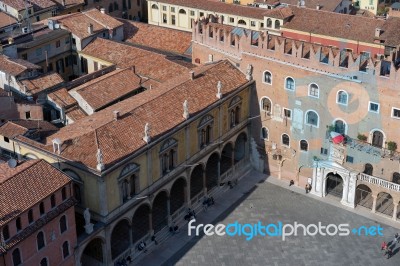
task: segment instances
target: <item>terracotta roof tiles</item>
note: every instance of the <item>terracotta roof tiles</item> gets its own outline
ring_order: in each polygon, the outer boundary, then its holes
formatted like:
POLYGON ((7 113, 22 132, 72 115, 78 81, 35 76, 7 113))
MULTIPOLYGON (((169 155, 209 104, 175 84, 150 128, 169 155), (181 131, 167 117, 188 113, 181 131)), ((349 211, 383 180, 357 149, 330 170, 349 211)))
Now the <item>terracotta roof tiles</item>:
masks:
POLYGON ((17 23, 17 20, 9 15, 5 13, 0 11, 0 28, 6 27, 17 23))
POLYGON ((57 73, 56 72, 52 72, 52 73, 45 74, 33 79, 26 79, 21 81, 22 84, 26 86, 26 90, 33 95, 37 94, 62 83, 64 82, 63 78, 57 73))
POLYGON ((15 168, 10 168, 7 163, 0 164, 0 226, 4 225, 39 202, 64 186, 71 182, 69 177, 43 160, 32 160, 23 163, 15 168))
POLYGON ((75 104, 77 104, 77 102, 68 92, 66 88, 62 88, 60 89, 55 91, 47 95, 48 98, 62 108, 68 108, 74 105, 75 104))
POLYGON ((4 55, 0 55, 0 71, 9 74, 13 76, 17 76, 29 69, 40 69, 40 66, 35 65, 27 61, 20 59, 12 59, 4 55))
POLYGON ((45 121, 25 120, 12 120, 14 121, 9 121, 1 126, 0 127, 0 135, 10 138, 13 138, 19 135, 23 135, 29 132, 32 134, 40 134, 46 136, 58 130, 59 129, 49 122, 45 121))

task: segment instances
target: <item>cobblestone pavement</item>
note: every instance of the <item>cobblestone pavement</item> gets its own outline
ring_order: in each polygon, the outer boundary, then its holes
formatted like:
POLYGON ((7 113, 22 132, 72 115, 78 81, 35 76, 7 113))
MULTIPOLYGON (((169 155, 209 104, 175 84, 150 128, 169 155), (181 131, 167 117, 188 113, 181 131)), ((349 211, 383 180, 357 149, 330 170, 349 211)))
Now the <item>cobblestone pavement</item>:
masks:
MULTIPOLYGON (((247 242, 243 236, 202 236, 196 237, 187 242, 182 248, 166 261, 164 265, 243 265, 368 265, 400 265, 400 244, 393 246, 394 256, 387 260, 380 249, 381 241, 391 241, 395 232, 400 230, 387 225, 382 224, 384 236, 357 236, 353 235, 347 236, 304 236, 290 237, 284 241, 277 237, 266 237, 258 236, 247 242)), ((279 221, 292 224, 296 221, 306 225, 320 222, 324 225, 348 223, 352 229, 363 225, 368 226, 378 225, 378 221, 372 220, 377 217, 373 214, 371 219, 357 214, 351 211, 331 205, 304 194, 302 190, 292 191, 273 184, 269 182, 261 182, 252 191, 242 193, 242 197, 230 208, 213 221, 214 224, 221 223, 226 224, 235 222, 244 223, 256 223, 260 220, 264 223, 275 223, 279 221)), ((333 198, 329 200, 339 203, 339 199, 333 198)), ((200 219, 195 223, 200 223, 200 219)))

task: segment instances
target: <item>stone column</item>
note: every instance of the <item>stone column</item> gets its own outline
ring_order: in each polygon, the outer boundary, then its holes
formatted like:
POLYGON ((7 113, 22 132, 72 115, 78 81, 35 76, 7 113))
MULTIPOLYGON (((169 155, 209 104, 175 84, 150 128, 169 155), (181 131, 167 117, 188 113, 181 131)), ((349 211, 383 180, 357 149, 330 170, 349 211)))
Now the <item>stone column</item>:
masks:
POLYGON ((397 215, 398 207, 398 203, 393 203, 394 205, 393 216, 393 220, 396 221, 397 221, 397 215))
POLYGON ((343 186, 343 190, 341 202, 342 205, 347 205, 348 201, 347 199, 348 197, 349 178, 350 177, 345 177, 347 178, 344 178, 343 186))
MULTIPOLYGON (((312 194, 316 194, 317 191, 316 188, 317 170, 317 166, 316 162, 314 162, 313 167, 312 183, 311 186, 312 184, 311 192, 312 194)), ((299 185, 298 183, 297 185, 299 185)))
POLYGON ((319 181, 319 189, 321 197, 325 197, 326 182, 325 181, 325 168, 321 168, 320 171, 319 178, 318 183, 319 181))
POLYGON ((371 195, 373 199, 373 203, 371 212, 374 213, 376 212, 376 207, 377 195, 373 195, 375 194, 371 195))
POLYGON ((104 216, 105 216, 108 214, 107 205, 107 191, 105 182, 103 178, 101 176, 98 180, 99 197, 100 209, 100 214, 104 216))
POLYGON ((167 205, 168 221, 168 227, 171 227, 172 225, 172 217, 170 211, 171 213, 170 201, 170 197, 168 197, 167 200, 167 205))

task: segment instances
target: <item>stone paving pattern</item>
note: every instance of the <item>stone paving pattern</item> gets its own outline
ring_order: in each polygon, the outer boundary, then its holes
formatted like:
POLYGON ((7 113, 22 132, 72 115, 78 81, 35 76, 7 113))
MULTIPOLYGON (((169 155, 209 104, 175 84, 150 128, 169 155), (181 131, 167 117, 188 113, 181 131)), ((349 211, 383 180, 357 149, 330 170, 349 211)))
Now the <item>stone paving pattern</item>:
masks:
MULTIPOLYGON (((235 222, 244 223, 275 223, 279 221, 292 224, 296 221, 306 225, 320 222, 324 225, 346 223, 350 224, 350 229, 364 225, 369 226, 382 224, 384 236, 333 236, 293 236, 284 241, 279 237, 258 236, 247 242, 244 236, 201 236, 190 239, 187 235, 187 226, 177 235, 168 240, 166 244, 158 247, 159 251, 148 255, 143 265, 228 265, 346 265, 400 265, 400 244, 393 248, 395 255, 387 260, 380 248, 382 241, 392 241, 395 232, 400 230, 382 223, 386 219, 364 210, 364 214, 371 217, 372 219, 359 215, 346 207, 340 206, 339 199, 333 198, 320 199, 306 193, 302 189, 295 187, 289 189, 281 187, 287 184, 279 180, 268 178, 266 183, 261 180, 253 189, 249 184, 241 185, 246 182, 246 178, 255 179, 254 175, 262 175, 253 171, 240 181, 238 186, 234 188, 216 202, 216 206, 212 206, 208 211, 199 214, 196 223, 208 223, 212 216, 218 208, 224 208, 218 204, 225 205, 228 200, 232 206, 227 208, 212 220, 213 224, 221 223, 226 224, 235 222), (160 257, 165 249, 176 249, 172 246, 179 246, 168 259, 160 257), (330 205, 323 201, 331 201, 330 205), (241 192, 241 198, 237 197, 241 192)), ((388 224, 397 224, 388 220, 388 224)))

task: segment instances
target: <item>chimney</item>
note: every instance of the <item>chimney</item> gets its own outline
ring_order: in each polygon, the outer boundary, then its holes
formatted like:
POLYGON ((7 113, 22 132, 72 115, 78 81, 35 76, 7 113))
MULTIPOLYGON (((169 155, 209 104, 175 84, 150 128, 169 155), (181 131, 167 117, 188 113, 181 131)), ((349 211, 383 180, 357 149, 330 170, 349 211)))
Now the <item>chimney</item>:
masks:
POLYGON ((190 79, 193 80, 194 80, 195 77, 194 72, 195 71, 191 71, 189 72, 190 76, 190 79))
POLYGON ((120 117, 120 112, 116 110, 114 111, 113 112, 114 120, 117 121, 120 117))
POLYGON ((321 9, 321 5, 319 3, 317 6, 316 4, 316 9, 319 10, 321 9))
POLYGON ((88 26, 88 32, 89 34, 93 34, 93 25, 89 23, 88 26))
POLYGON ((106 14, 105 8, 101 8, 100 11, 102 14, 106 14))
POLYGON ((53 147, 53 151, 54 153, 58 152, 56 153, 61 154, 61 150, 62 142, 59 138, 56 138, 52 140, 53 147))
POLYGON ((375 37, 378 38, 380 37, 381 33, 381 29, 380 28, 376 28, 375 31, 375 37))

